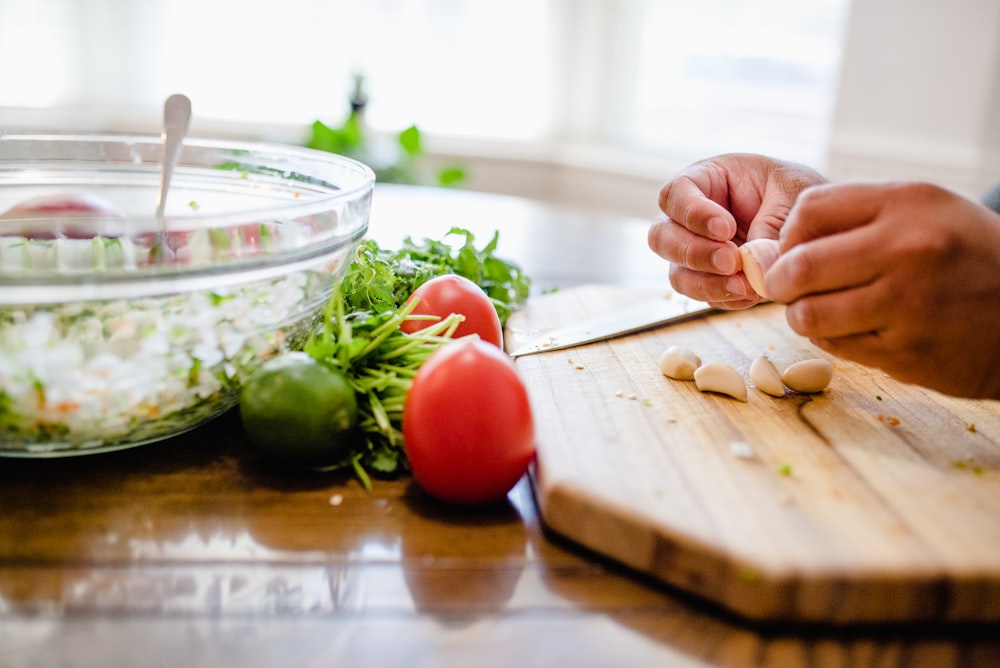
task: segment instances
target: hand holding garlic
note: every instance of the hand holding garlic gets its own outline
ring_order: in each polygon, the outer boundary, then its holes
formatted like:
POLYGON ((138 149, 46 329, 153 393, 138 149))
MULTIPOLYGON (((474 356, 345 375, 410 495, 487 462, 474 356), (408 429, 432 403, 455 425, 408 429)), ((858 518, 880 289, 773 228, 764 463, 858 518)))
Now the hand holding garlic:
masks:
POLYGON ((750 240, 777 240, 779 231, 799 192, 809 186, 824 182, 823 176, 802 165, 751 154, 728 154, 693 164, 664 185, 660 192, 659 204, 664 215, 651 226, 648 237, 649 248, 672 263, 669 280, 677 291, 720 308, 737 309, 753 306, 761 301, 760 295, 749 283, 741 270, 743 263, 739 248, 750 240))
POLYGON ((773 300, 787 304, 786 317, 791 328, 833 355, 883 369, 896 378, 958 396, 1000 398, 1000 216, 984 206, 927 183, 851 184, 820 187, 803 192, 783 227, 780 242, 781 256, 768 271, 767 284, 773 300))
POLYGON ((958 396, 1000 398, 1000 213, 936 186, 921 183, 824 185, 824 178, 805 166, 756 155, 727 154, 695 163, 664 184, 658 201, 663 214, 649 229, 649 248, 670 262, 670 282, 677 291, 720 308, 737 309, 755 305, 765 297, 787 305, 786 316, 791 328, 833 355, 880 368, 899 379, 958 396))

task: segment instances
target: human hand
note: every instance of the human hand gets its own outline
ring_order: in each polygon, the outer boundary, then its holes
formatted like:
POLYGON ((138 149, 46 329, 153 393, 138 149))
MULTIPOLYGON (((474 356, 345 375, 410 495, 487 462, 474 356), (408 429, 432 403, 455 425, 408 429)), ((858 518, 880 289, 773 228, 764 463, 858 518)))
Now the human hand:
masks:
POLYGON ((1000 216, 979 204, 930 184, 863 184, 820 186, 802 193, 780 232, 781 255, 765 276, 768 294, 776 301, 787 304, 786 317, 792 329, 834 355, 882 369, 895 378, 958 396, 1000 398, 1000 216))
POLYGON ((664 185, 660 192, 659 205, 663 215, 654 222, 649 231, 648 242, 651 249, 671 263, 670 282, 677 291, 719 308, 736 309, 752 306, 762 300, 740 271, 739 245, 746 241, 761 238, 775 239, 799 193, 806 187, 825 182, 822 176, 805 166, 751 154, 727 154, 694 163, 664 185))

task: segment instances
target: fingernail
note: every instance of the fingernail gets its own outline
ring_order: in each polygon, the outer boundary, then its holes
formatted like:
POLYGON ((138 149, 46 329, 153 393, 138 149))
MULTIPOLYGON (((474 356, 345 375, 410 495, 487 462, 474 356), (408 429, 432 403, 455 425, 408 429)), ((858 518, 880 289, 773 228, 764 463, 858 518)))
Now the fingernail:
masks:
POLYGON ((739 298, 743 298, 748 295, 744 281, 740 276, 731 276, 726 282, 726 290, 728 296, 739 298))
POLYGON ((727 248, 721 248, 712 252, 711 257, 711 261, 713 266, 717 272, 723 275, 731 275, 737 270, 735 252, 727 248))
POLYGON ((720 240, 727 240, 731 238, 732 234, 730 227, 729 222, 721 218, 713 218, 708 222, 707 227, 710 237, 720 240))

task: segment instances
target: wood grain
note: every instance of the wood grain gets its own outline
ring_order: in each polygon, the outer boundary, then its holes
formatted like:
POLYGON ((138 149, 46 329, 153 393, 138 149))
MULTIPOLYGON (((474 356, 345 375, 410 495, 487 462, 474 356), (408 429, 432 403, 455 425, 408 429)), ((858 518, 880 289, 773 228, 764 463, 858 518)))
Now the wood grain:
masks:
MULTIPOLYGON (((882 372, 829 357, 787 328, 780 305, 767 305, 743 312, 713 314, 705 318, 607 342, 519 358, 516 363, 530 390, 537 423, 539 453, 535 477, 541 516, 549 528, 593 550, 754 619, 827 621, 836 623, 926 621, 1000 621, 1000 403, 960 400, 892 380, 882 372), (828 357, 835 367, 834 381, 824 393, 773 398, 751 388, 748 403, 698 391, 693 384, 664 378, 657 367, 658 356, 670 345, 686 345, 708 361, 725 361, 745 373, 755 357, 768 354, 779 368, 809 357, 828 357)), ((541 297, 510 321, 508 347, 557 326, 648 296, 609 286, 581 286, 541 297)))

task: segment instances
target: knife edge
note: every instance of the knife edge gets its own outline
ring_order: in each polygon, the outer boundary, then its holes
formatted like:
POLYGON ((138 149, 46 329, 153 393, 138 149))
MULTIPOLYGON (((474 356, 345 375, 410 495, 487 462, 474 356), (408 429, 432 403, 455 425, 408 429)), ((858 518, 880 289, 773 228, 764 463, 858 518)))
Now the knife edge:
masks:
POLYGON ((640 302, 631 306, 619 309, 566 326, 557 328, 535 338, 509 353, 512 359, 534 354, 561 350, 629 335, 671 324, 698 318, 718 310, 704 303, 684 298, 680 299, 661 299, 640 302))

